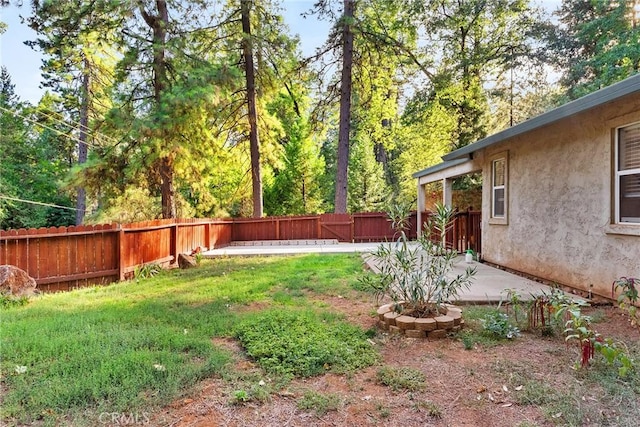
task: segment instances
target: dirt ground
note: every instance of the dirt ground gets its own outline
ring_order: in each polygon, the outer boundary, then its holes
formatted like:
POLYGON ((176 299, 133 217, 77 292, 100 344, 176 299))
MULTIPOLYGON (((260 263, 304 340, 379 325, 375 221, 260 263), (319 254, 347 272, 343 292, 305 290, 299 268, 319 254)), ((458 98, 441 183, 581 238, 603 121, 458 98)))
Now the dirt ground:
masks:
MULTIPOLYGON (((327 374, 307 379, 294 380, 262 402, 234 403, 234 386, 221 379, 210 379, 201 383, 190 397, 178 400, 155 414, 151 420, 151 425, 184 427, 245 426, 435 426, 474 426, 501 427, 562 425, 562 413, 550 414, 536 405, 523 403, 524 382, 529 381, 548 385, 558 390, 580 388, 580 381, 572 367, 578 356, 577 348, 567 347, 561 336, 546 338, 533 334, 523 334, 520 338, 489 348, 479 346, 467 351, 460 340, 453 338, 431 341, 394 336, 385 333, 373 340, 383 358, 382 363, 350 375, 327 374), (376 374, 382 365, 393 367, 409 367, 420 370, 426 377, 426 387, 418 392, 396 391, 377 382, 376 374), (325 414, 319 414, 316 410, 299 410, 298 401, 309 391, 339 397, 339 405, 325 414)), ((594 328, 605 336, 637 342, 640 338, 638 330, 630 325, 618 309, 609 306, 591 309, 600 317, 594 328)), ((323 302, 344 313, 350 321, 367 330, 375 325, 371 302, 335 297, 323 297, 323 302)), ((583 394, 567 393, 567 399, 574 399, 569 405, 589 407, 587 412, 595 414, 600 421, 586 419, 585 425, 600 425, 603 419, 615 420, 616 413, 626 409, 599 402, 598 389, 585 388, 583 394)), ((216 345, 223 345, 232 351, 236 360, 235 369, 246 372, 261 372, 252 362, 244 357, 240 346, 232 340, 216 340, 216 345)))

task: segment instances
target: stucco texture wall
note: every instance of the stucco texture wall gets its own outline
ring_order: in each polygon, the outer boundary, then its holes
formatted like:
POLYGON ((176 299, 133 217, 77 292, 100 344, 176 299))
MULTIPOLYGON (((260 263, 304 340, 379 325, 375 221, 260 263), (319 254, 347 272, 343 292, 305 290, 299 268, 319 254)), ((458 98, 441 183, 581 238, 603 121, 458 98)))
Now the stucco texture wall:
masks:
POLYGON ((610 296, 612 280, 623 276, 640 277, 640 225, 634 226, 636 234, 613 234, 612 229, 612 159, 614 155, 612 137, 614 127, 640 121, 640 96, 634 95, 614 104, 609 104, 487 148, 483 154, 483 201, 482 254, 484 259, 490 262, 601 296, 610 296), (491 210, 491 157, 501 152, 508 152, 507 224, 494 224, 489 217, 491 210))

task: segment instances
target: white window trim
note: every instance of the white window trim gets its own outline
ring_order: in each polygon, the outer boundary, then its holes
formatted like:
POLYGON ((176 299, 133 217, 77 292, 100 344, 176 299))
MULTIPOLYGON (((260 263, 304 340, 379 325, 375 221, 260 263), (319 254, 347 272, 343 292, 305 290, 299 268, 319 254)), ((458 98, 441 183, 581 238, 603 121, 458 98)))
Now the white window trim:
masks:
POLYGON ((490 207, 489 224, 508 225, 509 202, 509 162, 508 151, 503 151, 505 152, 498 153, 490 157, 490 207), (494 211, 495 189, 504 189, 504 214, 499 216, 495 215, 494 211), (494 177, 495 171, 494 167, 495 161, 504 160, 504 185, 494 186, 494 177))
POLYGON ((620 187, 621 177, 627 175, 640 174, 640 168, 631 169, 622 171, 619 170, 619 140, 620 130, 627 127, 640 124, 640 120, 636 122, 630 123, 615 128, 614 153, 615 151, 614 166, 614 219, 613 224, 629 226, 636 226, 640 227, 640 222, 626 221, 622 221, 620 215, 620 187))

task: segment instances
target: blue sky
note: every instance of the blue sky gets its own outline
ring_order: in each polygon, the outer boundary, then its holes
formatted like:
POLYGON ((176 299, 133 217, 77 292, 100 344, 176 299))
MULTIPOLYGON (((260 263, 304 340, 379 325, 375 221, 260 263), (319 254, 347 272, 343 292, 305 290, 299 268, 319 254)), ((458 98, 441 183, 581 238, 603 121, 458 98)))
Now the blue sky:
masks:
MULTIPOLYGON (((14 5, 4 8, 0 8, 0 20, 8 24, 8 30, 0 36, 0 65, 6 66, 12 78, 16 92, 21 99, 36 104, 44 92, 39 88, 40 82, 40 76, 41 54, 25 45, 24 40, 32 40, 36 39, 36 34, 25 25, 20 23, 19 14, 28 15, 29 11, 28 5, 20 9, 14 5)), ((300 15, 311 8, 315 0, 283 0, 284 17, 293 34, 299 34, 303 52, 310 55, 315 49, 323 44, 326 39, 329 28, 327 22, 319 22, 311 17, 305 19, 300 15)), ((560 5, 561 0, 533 0, 548 10, 554 10, 560 5)), ((343 0, 333 0, 337 2, 343 0)))

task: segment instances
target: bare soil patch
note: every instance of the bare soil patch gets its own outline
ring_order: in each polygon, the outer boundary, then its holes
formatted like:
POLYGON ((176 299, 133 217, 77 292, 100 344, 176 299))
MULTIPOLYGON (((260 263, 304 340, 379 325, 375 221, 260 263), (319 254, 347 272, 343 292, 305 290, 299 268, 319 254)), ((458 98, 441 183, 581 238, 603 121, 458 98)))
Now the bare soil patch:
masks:
MULTIPOLYGON (((466 351, 460 339, 453 337, 438 340, 414 339, 381 333, 373 341, 382 355, 382 363, 349 375, 328 374, 306 379, 297 379, 270 394, 264 401, 239 404, 234 400, 233 384, 223 379, 214 378, 201 382, 188 398, 179 399, 155 414, 151 421, 153 425, 210 427, 215 426, 432 426, 481 426, 494 427, 570 425, 565 412, 550 413, 547 406, 537 404, 536 399, 546 399, 545 393, 560 393, 567 389, 566 408, 574 407, 585 415, 582 425, 601 425, 604 419, 616 426, 616 416, 628 409, 600 401, 600 389, 582 386, 580 375, 571 367, 578 358, 577 348, 565 344, 563 336, 543 337, 538 334, 523 334, 520 338, 489 348, 481 346, 466 351), (395 391, 377 382, 376 373, 382 366, 415 368, 426 375, 425 389, 417 391, 395 391), (325 413, 314 410, 301 410, 297 403, 309 392, 336 397, 339 404, 325 413)), ((316 297, 317 302, 343 313, 352 323, 366 329, 376 326, 375 307, 371 300, 334 296, 316 297)), ((585 314, 593 314, 597 321, 593 326, 603 335, 633 343, 640 340, 638 329, 632 327, 615 307, 589 308, 585 314)), ((262 375, 260 369, 247 359, 238 343, 230 339, 216 339, 215 344, 227 348, 235 357, 234 369, 240 372, 262 375)), ((269 386, 272 380, 265 375, 262 380, 269 386)))

